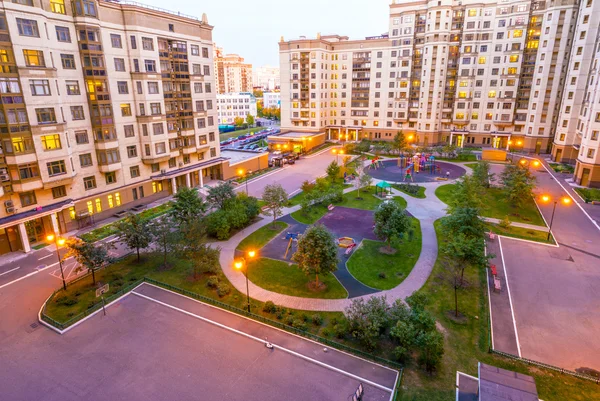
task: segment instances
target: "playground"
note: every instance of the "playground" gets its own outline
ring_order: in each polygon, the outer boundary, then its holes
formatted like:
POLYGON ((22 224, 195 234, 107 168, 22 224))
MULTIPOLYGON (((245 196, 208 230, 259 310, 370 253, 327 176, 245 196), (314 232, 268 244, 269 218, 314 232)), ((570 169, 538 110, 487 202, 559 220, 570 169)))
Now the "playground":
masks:
POLYGON ((419 155, 412 157, 402 157, 391 159, 383 159, 375 158, 371 162, 363 171, 376 179, 394 182, 420 183, 453 180, 465 175, 466 171, 463 167, 450 163, 436 161, 433 156, 419 155))

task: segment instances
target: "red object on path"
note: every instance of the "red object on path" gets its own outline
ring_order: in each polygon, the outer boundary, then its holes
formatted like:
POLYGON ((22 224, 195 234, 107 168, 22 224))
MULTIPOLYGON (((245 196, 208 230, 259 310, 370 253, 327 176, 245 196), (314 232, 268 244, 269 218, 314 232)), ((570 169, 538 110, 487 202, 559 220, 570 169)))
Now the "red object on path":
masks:
POLYGON ((497 270, 496 265, 491 264, 493 265, 490 266, 493 277, 494 276, 498 275, 497 274, 497 270))

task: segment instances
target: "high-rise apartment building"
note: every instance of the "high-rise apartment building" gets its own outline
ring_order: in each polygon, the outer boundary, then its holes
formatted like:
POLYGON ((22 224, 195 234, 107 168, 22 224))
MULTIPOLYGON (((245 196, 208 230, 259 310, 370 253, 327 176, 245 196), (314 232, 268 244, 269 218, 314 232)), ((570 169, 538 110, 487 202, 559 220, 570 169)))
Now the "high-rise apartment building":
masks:
POLYGON ((249 92, 244 92, 240 93, 217 94, 217 98, 218 124, 233 124, 236 118, 242 118, 245 122, 248 115, 252 115, 255 119, 257 116, 257 101, 253 94, 249 92))
POLYGON ((205 16, 201 19, 113 1, 81 0, 23 0, 4 3, 0 16, 0 181, 0 254, 17 250, 29 251, 30 244, 41 241, 48 232, 66 232, 173 193, 180 186, 195 186, 212 179, 221 179, 224 158, 220 157, 212 43, 212 29, 205 16))
POLYGON ((515 149, 539 153, 550 152, 555 141, 554 156, 560 160, 579 160, 579 182, 600 182, 598 139, 600 106, 593 103, 597 81, 596 59, 599 6, 592 0, 525 1, 521 0, 464 0, 396 1, 390 5, 389 28, 386 34, 361 40, 350 40, 344 36, 334 35, 280 42, 282 129, 327 131, 330 138, 391 140, 399 130, 412 135, 416 144, 427 146, 450 143, 460 146, 478 146, 515 149))
POLYGON ((279 67, 264 66, 262 67, 257 67, 253 69, 253 81, 254 87, 258 87, 264 90, 273 91, 271 90, 279 89, 280 85, 280 71, 279 67))
POLYGON ((253 92, 253 81, 252 64, 244 63, 244 58, 236 54, 224 54, 223 49, 215 46, 214 51, 214 65, 217 87, 217 93, 223 94, 237 92, 253 92))

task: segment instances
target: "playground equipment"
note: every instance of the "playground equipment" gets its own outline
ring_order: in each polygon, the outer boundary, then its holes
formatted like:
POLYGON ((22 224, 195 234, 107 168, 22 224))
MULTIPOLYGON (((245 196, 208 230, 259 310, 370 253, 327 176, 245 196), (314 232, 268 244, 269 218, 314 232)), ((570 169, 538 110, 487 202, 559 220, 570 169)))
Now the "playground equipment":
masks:
POLYGON ((350 254, 352 251, 357 245, 353 238, 347 237, 340 237, 342 238, 338 238, 338 245, 341 247, 346 249, 344 253, 345 253, 346 256, 350 254))
POLYGON ((379 160, 379 156, 375 156, 371 161, 371 163, 369 166, 370 169, 385 168, 385 167, 381 160, 379 160))
POLYGON ((375 187, 375 196, 378 196, 382 198, 388 196, 386 195, 391 194, 391 186, 388 182, 384 181, 380 181, 382 182, 377 183, 375 187))
POLYGON ((299 233, 293 233, 287 232, 286 235, 285 239, 289 241, 284 255, 284 259, 287 259, 287 256, 289 252, 293 247, 294 242, 298 243, 297 242, 298 239, 301 234, 299 233))

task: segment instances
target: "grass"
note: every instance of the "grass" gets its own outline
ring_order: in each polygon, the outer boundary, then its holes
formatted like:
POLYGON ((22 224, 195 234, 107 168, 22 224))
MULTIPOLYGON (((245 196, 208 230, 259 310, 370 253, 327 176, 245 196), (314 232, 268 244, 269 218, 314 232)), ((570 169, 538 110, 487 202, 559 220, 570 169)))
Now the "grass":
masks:
POLYGON ((319 281, 325 284, 326 288, 321 291, 314 291, 308 288, 309 281, 314 281, 315 277, 306 275, 299 269, 297 265, 278 260, 264 258, 260 258, 250 263, 248 267, 250 281, 264 289, 282 294, 301 297, 331 299, 346 298, 348 294, 344 287, 338 281, 333 274, 319 275, 319 281))
MULTIPOLYGON (((126 218, 124 218, 108 224, 78 236, 83 240, 89 242, 95 242, 117 233, 118 231, 117 224, 126 218)), ((161 205, 143 211, 138 214, 143 221, 148 221, 167 213, 171 207, 171 202, 168 202, 161 205)))
POLYGON ((562 173, 568 173, 573 174, 574 172, 575 167, 572 165, 567 164, 563 163, 549 163, 549 165, 555 172, 562 173))
MULTIPOLYGON (((533 198, 526 201, 523 206, 518 208, 513 206, 509 201, 501 188, 487 188, 481 200, 482 201, 481 216, 502 219, 508 216, 511 221, 525 223, 542 226, 546 225, 537 207, 533 198)), ((453 190, 456 184, 446 184, 437 188, 435 192, 436 196, 444 203, 449 204, 453 197, 453 190)))
POLYGON ((287 223, 280 221, 276 221, 274 227, 271 223, 258 229, 240 242, 236 249, 239 250, 244 251, 248 249, 260 249, 281 232, 288 227, 287 223))
POLYGON ((485 223, 487 230, 491 231, 497 234, 506 236, 516 238, 534 241, 538 242, 551 244, 555 244, 554 239, 552 235, 550 235, 550 240, 547 240, 548 236, 548 233, 543 231, 538 230, 534 230, 518 227, 512 225, 507 228, 501 227, 500 225, 489 223, 485 223))
POLYGON ((413 184, 392 184, 392 187, 397 190, 406 194, 412 197, 422 199, 426 198, 425 192, 426 188, 422 186, 413 184), (406 190, 406 186, 415 187, 416 187, 417 191, 416 193, 410 193, 412 192, 406 190))
MULTIPOLYGON (((343 194, 343 202, 333 203, 337 206, 366 210, 374 210, 383 200, 374 195, 374 187, 371 188, 360 190, 360 197, 363 199, 356 199, 358 192, 357 190, 343 194)), ((327 205, 319 204, 310 206, 306 213, 301 210, 292 213, 291 216, 300 223, 307 224, 313 224, 326 214, 328 211, 327 205)), ((401 197, 393 197, 394 201, 404 208, 406 208, 407 204, 406 200, 401 197)), ((289 200, 292 205, 300 204, 303 196, 302 193, 289 200)))
POLYGON ((583 198, 585 202, 598 201, 600 201, 600 189, 590 188, 575 188, 575 191, 583 198))
POLYGON ((473 154, 468 154, 470 155, 460 155, 454 158, 440 157, 436 157, 435 160, 438 161, 462 162, 468 162, 477 161, 477 155, 473 154))
POLYGON ((472 169, 479 163, 466 163, 463 165, 472 169))
MULTIPOLYGON (((459 310, 467 319, 459 323, 450 318, 447 312, 454 310, 454 295, 450 284, 443 278, 443 270, 438 259, 430 276, 425 285, 419 292, 425 294, 431 303, 426 307, 434 316, 443 329, 445 340, 445 350, 440 369, 433 375, 427 374, 410 364, 405 368, 401 392, 397 399, 403 401, 449 401, 455 399, 455 383, 457 370, 477 377, 477 365, 478 361, 502 368, 534 376, 540 399, 547 401, 559 401, 563 400, 578 401, 600 401, 600 393, 596 384, 532 366, 488 353, 489 328, 488 323, 488 306, 485 271, 481 269, 467 268, 465 274, 468 285, 459 292, 459 310)), ((439 219, 435 224, 438 242, 443 244, 444 238, 439 219)))
MULTIPOLYGON (((220 141, 223 141, 230 138, 239 136, 248 133, 248 129, 242 129, 238 130, 225 133, 219 135, 220 141)), ((250 128, 250 133, 254 133, 262 130, 266 128, 264 127, 253 127, 255 128, 250 128)))
POLYGON ((355 250, 347 263, 348 271, 358 280, 368 286, 374 288, 384 290, 392 289, 398 285, 408 276, 419 257, 421 250, 422 240, 419 220, 411 218, 412 227, 414 235, 411 241, 406 239, 393 245, 397 252, 392 255, 382 254, 379 249, 386 245, 382 242, 369 240, 363 240, 359 248, 355 250))
POLYGON ((339 146, 338 144, 331 142, 326 142, 313 148, 309 151, 304 154, 304 156, 308 156, 310 155, 331 147, 339 146))
POLYGON ((233 179, 232 181, 238 183, 236 184, 241 184, 254 179, 278 169, 278 167, 269 167, 256 171, 255 171, 250 174, 240 177, 233 179))
POLYGON ((41 249, 49 245, 48 243, 42 243, 34 246, 32 246, 32 249, 37 250, 41 249))

